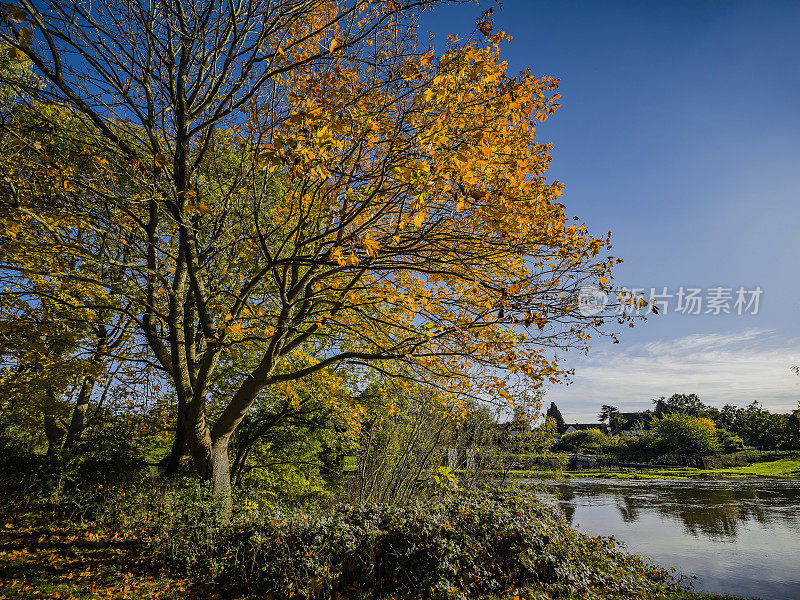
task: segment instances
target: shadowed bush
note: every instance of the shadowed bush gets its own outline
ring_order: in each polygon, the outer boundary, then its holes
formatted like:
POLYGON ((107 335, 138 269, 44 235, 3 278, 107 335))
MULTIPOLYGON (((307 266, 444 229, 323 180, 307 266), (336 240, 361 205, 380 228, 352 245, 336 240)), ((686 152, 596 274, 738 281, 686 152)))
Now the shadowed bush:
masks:
POLYGON ((154 541, 155 559, 181 572, 203 576, 220 583, 240 585, 252 592, 277 597, 331 598, 339 595, 380 597, 399 596, 409 598, 463 598, 489 594, 503 594, 515 589, 539 589, 557 597, 592 596, 637 597, 674 584, 670 574, 618 549, 612 541, 583 535, 570 527, 556 507, 538 500, 530 491, 518 490, 511 492, 469 492, 429 505, 339 507, 324 516, 304 511, 266 515, 255 521, 252 513, 214 531, 177 517, 171 527, 161 530, 154 541))

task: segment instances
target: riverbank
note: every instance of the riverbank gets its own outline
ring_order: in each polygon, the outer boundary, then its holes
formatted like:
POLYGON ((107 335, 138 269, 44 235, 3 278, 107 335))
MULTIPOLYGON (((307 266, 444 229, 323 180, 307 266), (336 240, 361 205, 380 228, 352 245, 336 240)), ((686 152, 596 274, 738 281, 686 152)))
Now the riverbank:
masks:
POLYGON ((7 513, 0 518, 0 599, 140 600, 151 599, 188 599, 328 598, 328 577, 348 578, 362 571, 342 571, 341 566, 374 565, 335 597, 365 600, 462 597, 455 592, 476 588, 468 597, 486 600, 614 600, 636 596, 665 600, 707 600, 724 598, 684 590, 669 572, 617 549, 613 541, 577 533, 543 503, 516 494, 505 497, 473 494, 437 504, 436 510, 400 508, 349 509, 338 512, 345 517, 330 541, 313 542, 326 531, 308 520, 281 523, 267 521, 257 524, 244 522, 198 539, 194 527, 179 526, 168 540, 159 541, 151 527, 122 527, 86 516, 67 518, 47 505, 21 513, 7 513), (371 586, 398 582, 409 574, 420 576, 434 572, 453 580, 452 593, 438 586, 415 589, 414 594, 378 592, 371 586), (274 561, 266 562, 245 578, 232 577, 252 563, 252 559, 267 560, 268 555, 301 568, 288 570, 288 588, 265 596, 263 588, 273 585, 274 561), (207 553, 208 564, 185 569, 161 560, 164 543, 171 543, 173 552, 188 543, 194 550, 207 553), (495 567, 503 573, 517 573, 504 588, 491 592, 475 584, 474 577, 496 578, 495 567), (247 555, 255 546, 265 550, 277 539, 287 556, 273 553, 247 555), (343 548, 366 543, 372 550, 363 556, 343 548), (464 535, 473 549, 453 550, 452 545, 464 535), (331 553, 349 553, 345 563, 327 562, 331 553), (382 551, 390 548, 406 551, 406 557, 382 551), (510 555, 501 550, 510 544, 520 548, 510 555), (303 559, 298 544, 316 560, 303 559), (233 554, 232 538, 243 542, 233 554), (347 533, 341 544, 329 544, 347 533), (390 554, 395 557, 387 563, 380 558, 390 554), (482 549, 477 563, 474 547, 482 549), (450 572, 451 560, 460 568, 450 572), (299 536, 287 534, 295 528, 299 536))
MULTIPOLYGON (((177 577, 152 569, 145 555, 147 546, 144 540, 129 535, 114 533, 89 525, 18 522, 4 522, 0 532, 0 599, 37 600, 43 599, 74 600, 242 600, 250 597, 244 589, 196 579, 177 577)), ((745 600, 728 596, 678 591, 648 597, 653 600, 745 600)), ((551 596, 533 592, 516 591, 502 596, 486 596, 483 600, 549 600, 551 596)), ((615 600, 622 597, 610 595, 603 600, 615 600)), ((371 596, 359 596, 364 600, 378 600, 371 596)))
POLYGON ((666 479, 721 478, 773 477, 782 478, 800 478, 800 454, 772 461, 759 462, 744 466, 720 468, 716 469, 703 469, 688 467, 635 468, 631 467, 615 469, 606 468, 602 469, 584 469, 575 471, 513 470, 508 472, 507 477, 512 479, 529 478, 555 479, 560 478, 598 478, 624 480, 666 479))

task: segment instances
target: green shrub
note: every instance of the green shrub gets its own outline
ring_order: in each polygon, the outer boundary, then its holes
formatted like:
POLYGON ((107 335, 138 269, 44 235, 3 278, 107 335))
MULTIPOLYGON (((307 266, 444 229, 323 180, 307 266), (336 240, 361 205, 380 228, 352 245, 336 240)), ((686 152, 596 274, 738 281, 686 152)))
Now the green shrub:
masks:
POLYGON ((744 445, 742 438, 725 429, 717 429, 717 436, 718 444, 724 453, 728 454, 740 451, 743 449, 744 445))
POLYGON ((598 429, 588 429, 565 434, 561 437, 555 449, 576 452, 599 452, 611 444, 610 438, 598 429))
POLYGON ((653 434, 649 432, 643 432, 636 435, 628 436, 617 436, 616 443, 613 449, 617 454, 646 454, 654 452, 657 448, 657 440, 653 434))
POLYGON ((537 589, 558 597, 596 597, 601 594, 638 597, 673 583, 670 574, 618 550, 612 540, 590 537, 573 530, 556 507, 538 500, 534 493, 518 489, 508 492, 472 492, 458 495, 432 506, 341 506, 324 515, 314 511, 274 512, 254 521, 251 514, 214 531, 177 519, 172 530, 163 530, 154 543, 154 559, 160 564, 165 562, 182 572, 203 575, 219 582, 246 587, 249 592, 277 599, 295 596, 310 598, 352 597, 465 598, 485 594, 505 594, 514 589, 537 589))
POLYGON ((655 421, 653 428, 658 441, 661 452, 691 455, 696 454, 712 454, 721 451, 717 436, 717 430, 714 422, 709 419, 690 415, 685 413, 671 413, 660 419, 655 421))
POLYGON ((120 490, 134 490, 141 481, 150 480, 150 470, 134 440, 111 427, 96 429, 70 451, 65 450, 51 456, 37 453, 23 446, 0 443, 0 507, 8 511, 18 511, 35 504, 47 504, 60 514, 75 519, 96 519, 98 510, 110 501, 110 494, 116 496, 120 490))
POLYGON ((514 468, 518 467, 524 470, 552 470, 556 471, 564 469, 567 462, 565 454, 549 453, 538 454, 534 453, 517 454, 509 453, 503 453, 503 462, 507 464, 510 462, 514 468))

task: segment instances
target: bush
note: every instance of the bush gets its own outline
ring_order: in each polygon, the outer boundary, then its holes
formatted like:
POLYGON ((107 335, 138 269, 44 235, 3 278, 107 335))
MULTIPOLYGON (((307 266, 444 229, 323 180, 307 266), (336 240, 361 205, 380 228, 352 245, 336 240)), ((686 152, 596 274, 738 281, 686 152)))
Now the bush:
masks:
POLYGON ((717 434, 718 443, 724 453, 728 454, 738 452, 744 449, 744 444, 742 438, 725 429, 718 429, 717 434))
POLYGON ((567 462, 565 454, 547 453, 538 454, 532 453, 519 454, 507 453, 503 453, 503 460, 505 465, 512 463, 512 467, 518 467, 523 470, 547 470, 558 471, 565 468, 567 462))
POLYGON ((255 522, 251 515, 214 531, 177 519, 171 531, 162 531, 154 543, 156 561, 165 561, 180 571, 206 576, 221 583, 246 587, 249 592, 279 599, 295 596, 310 598, 352 597, 465 598, 485 594, 503 594, 516 589, 539 589, 557 597, 643 596, 672 583, 671 575, 617 549, 612 540, 589 537, 571 528, 557 507, 537 499, 533 492, 518 489, 510 492, 469 492, 431 506, 340 506, 328 514, 319 515, 316 511, 274 512, 255 522))
POLYGON ((657 440, 653 434, 649 432, 642 432, 637 435, 629 436, 617 436, 616 443, 613 449, 615 453, 622 454, 646 454, 654 452, 657 448, 657 440))
POLYGON ((45 503, 60 513, 76 519, 96 518, 96 510, 108 502, 110 489, 116 495, 119 490, 134 488, 141 481, 150 479, 150 470, 133 438, 110 426, 92 431, 76 448, 51 456, 35 453, 28 447, 12 444, 0 438, 0 507, 9 512, 21 511, 32 505, 45 503))
POLYGON ((575 452, 599 452, 611 444, 611 442, 608 436, 598 429, 588 429, 565 434, 561 438, 556 447, 559 450, 563 450, 575 452))
POLYGON ((721 451, 714 422, 709 419, 690 415, 685 413, 672 413, 655 422, 653 427, 660 448, 663 452, 689 455, 698 454, 712 454, 721 451))

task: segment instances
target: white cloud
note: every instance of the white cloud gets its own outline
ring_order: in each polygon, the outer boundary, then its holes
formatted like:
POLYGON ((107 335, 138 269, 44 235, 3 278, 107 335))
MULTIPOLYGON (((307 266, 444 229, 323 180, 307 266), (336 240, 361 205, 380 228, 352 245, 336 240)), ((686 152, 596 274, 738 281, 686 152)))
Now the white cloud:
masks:
POLYGON ((651 399, 678 393, 696 393, 705 403, 720 407, 727 403, 742 405, 758 400, 771 411, 786 412, 795 408, 800 397, 800 379, 791 370, 792 365, 800 364, 800 341, 783 338, 774 330, 751 329, 736 333, 696 334, 672 340, 664 340, 599 352, 573 364, 575 371, 572 386, 555 386, 548 393, 546 400, 556 402, 567 421, 594 421, 601 404, 612 404, 623 410, 642 410, 652 407, 651 399))

